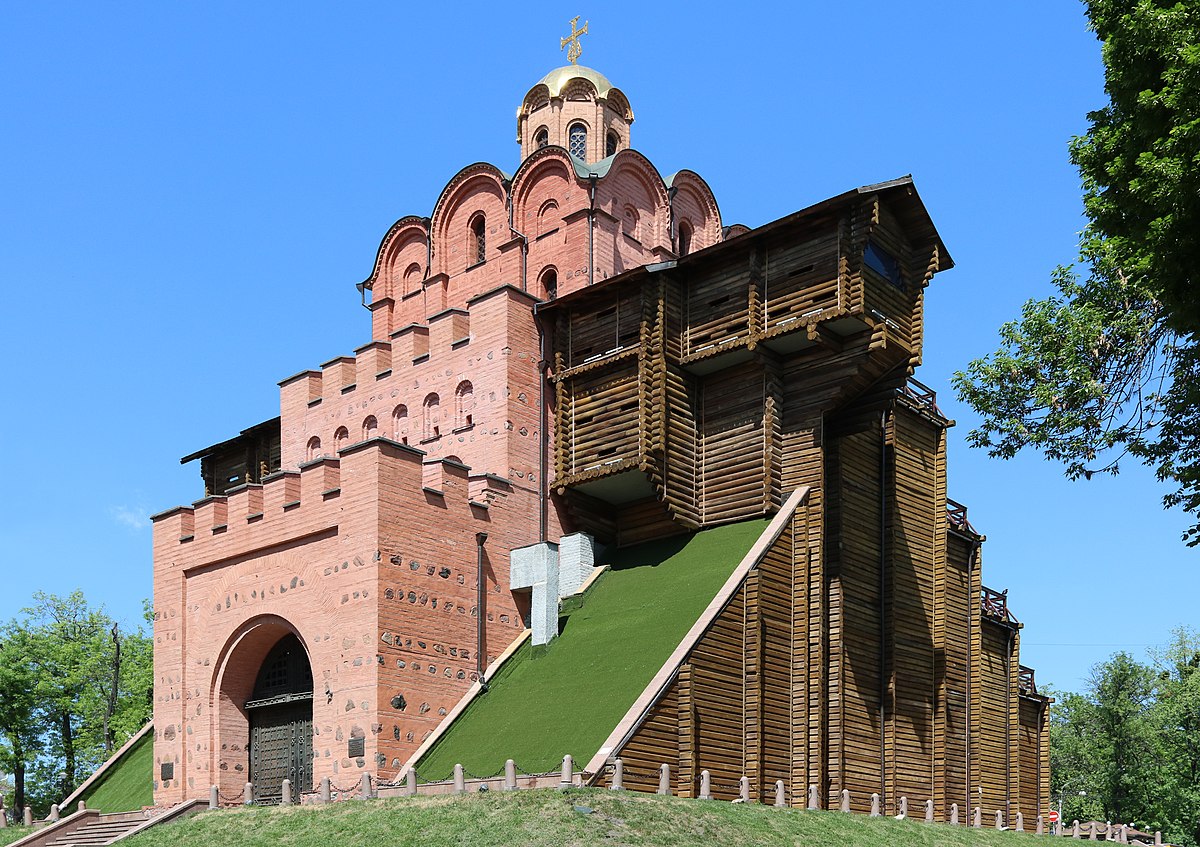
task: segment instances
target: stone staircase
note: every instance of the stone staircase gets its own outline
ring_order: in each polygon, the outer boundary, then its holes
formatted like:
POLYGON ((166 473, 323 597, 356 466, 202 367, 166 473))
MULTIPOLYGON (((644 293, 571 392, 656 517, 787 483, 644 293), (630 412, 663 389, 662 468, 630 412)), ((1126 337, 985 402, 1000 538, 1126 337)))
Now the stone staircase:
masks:
POLYGON ((141 812, 127 812, 129 813, 101 814, 74 831, 55 836, 44 842, 42 847, 101 847, 109 844, 147 822, 147 816, 141 812))
POLYGON ((118 842, 127 836, 166 822, 197 813, 207 808, 207 802, 196 798, 149 816, 143 811, 104 814, 96 810, 81 808, 76 812, 56 820, 38 822, 33 832, 11 843, 8 847, 102 847, 118 842))

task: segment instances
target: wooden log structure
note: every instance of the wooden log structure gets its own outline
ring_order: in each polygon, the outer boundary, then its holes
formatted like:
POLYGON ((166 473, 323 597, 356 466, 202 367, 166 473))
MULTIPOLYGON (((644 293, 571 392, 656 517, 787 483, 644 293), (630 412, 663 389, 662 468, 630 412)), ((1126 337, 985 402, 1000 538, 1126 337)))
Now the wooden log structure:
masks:
POLYGON ((625 788, 655 792, 662 764, 669 764, 674 794, 698 797, 701 772, 709 772, 713 798, 735 800, 745 775, 753 801, 772 803, 781 780, 789 805, 803 805, 814 785, 822 808, 837 809, 847 791, 851 810, 867 814, 877 793, 883 814, 897 814, 901 797, 932 800, 934 820, 949 821, 953 808, 998 810, 1030 820, 1049 813, 1048 704, 1019 660, 1021 625, 1008 608, 1007 596, 982 587, 982 537, 947 494, 946 429, 954 424, 939 411, 933 392, 911 379, 922 355, 924 290, 935 274, 953 264, 909 179, 850 192, 674 261, 636 268, 539 306, 539 320, 553 329, 551 380, 554 390, 553 494, 579 525, 606 543, 622 544, 778 512, 798 488, 808 491, 803 505, 671 673, 671 680, 608 755, 623 758, 625 788))

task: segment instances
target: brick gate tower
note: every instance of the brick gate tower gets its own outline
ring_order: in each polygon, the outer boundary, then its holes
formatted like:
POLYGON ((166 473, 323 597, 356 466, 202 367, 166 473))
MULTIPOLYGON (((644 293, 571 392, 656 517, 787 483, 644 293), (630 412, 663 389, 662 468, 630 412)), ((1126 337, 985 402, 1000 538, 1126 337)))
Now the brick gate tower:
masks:
MULTIPOLYGON (((386 232, 361 292, 372 314, 369 342, 280 382, 280 415, 183 459, 200 462, 204 498, 154 516, 155 798, 160 805, 208 795, 210 784, 229 802, 249 779, 269 799, 286 776, 306 792, 323 778, 353 784, 363 772, 394 779, 519 638, 548 642, 558 634, 558 599, 576 590, 598 552, 776 514, 803 489, 805 516, 779 566, 790 604, 804 582, 807 600, 773 635, 806 675, 777 683, 786 725, 812 727, 812 736, 782 738, 755 760, 804 763, 789 780, 820 782, 824 798, 853 773, 874 773, 876 784, 918 796, 973 797, 983 752, 972 763, 973 732, 1012 762, 1031 762, 1022 803, 1042 806, 1045 710, 1015 666, 1019 624, 977 603, 979 536, 945 495, 944 430, 949 424, 930 398, 907 382, 920 357, 924 288, 950 259, 909 178, 855 190, 757 229, 723 225, 714 195, 700 176, 684 168, 666 179, 632 144, 634 115, 627 96, 599 72, 573 63, 550 72, 525 93, 517 112, 518 168, 510 175, 486 162, 466 166, 447 183, 429 216, 404 216, 386 232), (988 667, 994 697, 1026 697, 1035 707, 980 712, 988 667), (988 619, 1002 636, 980 638, 988 619), (845 758, 881 756, 868 767, 845 758), (948 777, 951 758, 968 766, 948 777)), ((1020 781, 1006 770, 1006 802, 1020 781)))

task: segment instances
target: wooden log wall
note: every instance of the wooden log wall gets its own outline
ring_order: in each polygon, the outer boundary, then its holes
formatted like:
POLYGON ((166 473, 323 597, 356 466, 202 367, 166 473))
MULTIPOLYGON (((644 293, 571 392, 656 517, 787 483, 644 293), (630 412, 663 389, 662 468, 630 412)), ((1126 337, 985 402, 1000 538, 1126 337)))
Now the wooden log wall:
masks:
POLYGON ((1027 821, 1035 821, 1038 814, 1047 815, 1050 806, 1048 752, 1044 745, 1048 744, 1048 702, 1042 697, 1021 695, 1019 699, 1019 768, 1018 779, 1020 790, 1019 808, 1027 821))
POLYGON ((968 748, 968 705, 971 683, 970 676, 971 640, 978 627, 978 590, 975 586, 975 548, 980 539, 947 529, 947 561, 944 573, 944 596, 935 625, 939 706, 935 729, 935 798, 943 817, 954 802, 961 810, 972 806, 968 748))
POLYGON ((700 385, 699 462, 702 522, 707 525, 740 519, 763 513, 763 476, 764 454, 770 447, 764 436, 775 432, 764 433, 765 378, 762 368, 754 361, 721 371, 705 379, 700 385))
POLYGON ((807 527, 802 509, 750 574, 681 664, 676 677, 617 753, 625 761, 627 787, 650 791, 657 789, 656 773, 663 762, 671 764, 676 795, 697 796, 701 770, 710 771, 714 798, 731 800, 738 796, 738 781, 743 774, 750 778, 754 799, 769 803, 776 779, 784 779, 794 805, 802 805, 806 799, 805 774, 794 774, 793 741, 797 721, 803 721, 809 710, 806 700, 797 710, 794 652, 799 644, 792 636, 796 621, 793 586, 798 575, 795 563, 808 560, 802 544, 796 544, 807 527))
POLYGON ((886 729, 889 751, 889 810, 899 796, 933 797, 934 713, 938 687, 935 678, 934 619, 941 589, 934 576, 945 567, 945 449, 944 428, 923 418, 899 401, 891 418, 892 474, 887 524, 889 571, 885 606, 890 612, 890 663, 886 669, 890 676, 890 719, 886 729))
POLYGON ((562 413, 569 437, 564 469, 568 476, 601 471, 623 461, 636 464, 640 456, 638 374, 636 361, 632 360, 615 369, 607 369, 565 382, 565 406, 562 413))
POLYGON ((1009 801, 1015 800, 1013 772, 1016 761, 1016 711, 1018 696, 1016 690, 1016 660, 1012 652, 1016 634, 1016 626, 999 622, 989 617, 980 617, 980 647, 977 663, 978 697, 974 701, 978 718, 973 718, 973 743, 972 758, 976 799, 973 804, 991 810, 1007 810, 1009 801))
POLYGON ((829 795, 834 798, 843 790, 850 790, 853 811, 869 812, 871 793, 884 794, 883 680, 886 639, 881 588, 884 571, 884 502, 882 496, 887 448, 880 418, 867 419, 864 428, 831 440, 826 453, 826 529, 828 536, 840 542, 827 548, 830 647, 829 664, 829 795))

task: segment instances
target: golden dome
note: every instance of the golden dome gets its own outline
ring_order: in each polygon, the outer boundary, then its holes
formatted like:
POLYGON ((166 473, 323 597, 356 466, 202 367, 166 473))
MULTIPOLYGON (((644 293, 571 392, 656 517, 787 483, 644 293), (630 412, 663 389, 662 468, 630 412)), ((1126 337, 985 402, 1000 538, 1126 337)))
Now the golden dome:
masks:
POLYGON ((596 89, 598 98, 606 98, 610 90, 614 88, 612 84, 604 75, 593 69, 579 65, 567 65, 551 71, 540 80, 538 85, 546 85, 549 91, 549 97, 558 97, 571 79, 583 79, 591 83, 596 89))

